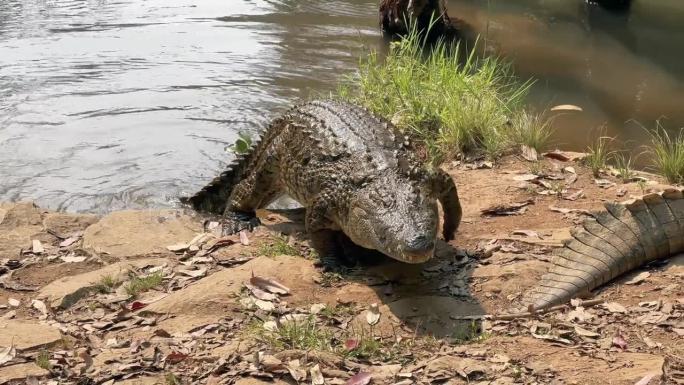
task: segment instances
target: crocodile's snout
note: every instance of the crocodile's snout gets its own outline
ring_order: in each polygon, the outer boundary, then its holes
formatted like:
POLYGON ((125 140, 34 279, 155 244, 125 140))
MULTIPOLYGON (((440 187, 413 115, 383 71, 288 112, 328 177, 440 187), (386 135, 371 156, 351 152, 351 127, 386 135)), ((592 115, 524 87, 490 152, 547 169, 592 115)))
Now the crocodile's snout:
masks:
POLYGON ((421 263, 431 259, 434 253, 435 245, 435 239, 425 235, 418 235, 408 241, 402 253, 407 263, 421 263))

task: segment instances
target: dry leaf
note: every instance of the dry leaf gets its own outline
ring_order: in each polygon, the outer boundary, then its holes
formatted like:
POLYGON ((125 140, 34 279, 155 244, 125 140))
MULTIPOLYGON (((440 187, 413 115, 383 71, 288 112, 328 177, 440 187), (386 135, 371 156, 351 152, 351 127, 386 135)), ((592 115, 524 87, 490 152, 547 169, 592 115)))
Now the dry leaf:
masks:
POLYGON ((564 104, 562 105, 558 105, 551 108, 550 111, 559 112, 581 112, 584 110, 580 107, 575 105, 568 104, 564 104))
POLYGON ((277 323, 274 321, 267 321, 263 323, 263 328, 268 331, 270 331, 272 332, 277 330, 278 328, 277 323))
POLYGON ((77 263, 85 261, 88 258, 85 256, 63 256, 59 258, 64 262, 69 263, 77 263))
POLYGON ((33 308, 37 309, 39 311, 44 315, 47 315, 48 313, 47 307, 46 306, 44 302, 39 300, 32 300, 31 304, 33 308))
POLYGON ((635 285, 640 283, 646 280, 651 275, 650 272, 645 271, 640 273, 631 279, 625 282, 625 284, 630 285, 635 285))
POLYGON ((359 347, 360 341, 357 339, 347 339, 345 342, 345 348, 347 351, 351 351, 359 347))
POLYGON ((550 152, 544 153, 542 156, 561 161, 577 161, 586 158, 587 154, 583 153, 567 151, 554 150, 550 152))
POLYGON ((243 230, 239 232, 239 235, 241 244, 246 246, 250 244, 249 238, 248 237, 247 230, 243 230))
POLYGON ((513 203, 507 204, 495 205, 481 210, 481 214, 484 215, 496 216, 505 215, 518 215, 523 213, 527 210, 525 206, 535 203, 532 199, 522 202, 513 203))
POLYGON ((21 303, 21 301, 13 298, 9 298, 8 300, 8 304, 13 307, 19 307, 21 303))
POLYGON ((583 214, 590 215, 589 211, 584 209, 566 208, 552 206, 548 206, 551 211, 558 212, 563 214, 574 213, 579 213, 583 214))
POLYGON ((618 347, 619 348, 623 350, 627 349, 628 345, 622 334, 623 333, 619 330, 618 330, 612 340, 612 346, 618 347))
POLYGON ((249 284, 245 284, 245 287, 250 291, 252 295, 258 299, 266 301, 273 301, 278 299, 278 295, 270 293, 263 290, 255 286, 249 284))
POLYGON ((16 350, 14 345, 11 341, 10 346, 0 349, 0 366, 10 361, 16 357, 16 350))
POLYGON ((34 240, 36 239, 32 240, 32 252, 35 254, 41 254, 45 252, 44 248, 39 240, 34 240))
POLYGON ((512 235, 519 235, 529 237, 533 237, 541 239, 541 238, 537 232, 532 230, 514 230, 512 233, 512 235))
POLYGON ((67 247, 71 245, 80 239, 80 237, 76 236, 72 236, 60 242, 59 247, 67 247))
POLYGON ((315 364, 310 370, 311 379, 312 381, 312 385, 324 385, 325 381, 322 373, 318 364, 315 364))
POLYGON ((600 336, 600 334, 594 332, 580 327, 575 325, 574 329, 576 334, 580 335, 585 337, 596 338, 600 336))
POLYGON ((311 305, 310 309, 310 313, 313 314, 317 314, 321 312, 322 310, 326 308, 326 305, 321 303, 322 304, 315 304, 311 305))
POLYGON ((567 195, 562 194, 562 198, 567 200, 574 201, 580 198, 583 198, 585 195, 583 190, 578 190, 577 192, 567 195))
POLYGON ((272 279, 252 275, 250 279, 250 283, 255 286, 262 289, 275 294, 289 294, 290 289, 276 281, 272 279))
POLYGON ((635 385, 648 385, 651 381, 651 380, 657 375, 652 373, 645 376, 637 382, 636 381, 635 385))
POLYGON ((515 181, 530 181, 535 180, 539 178, 539 176, 534 174, 521 174, 523 175, 518 175, 513 177, 512 179, 515 181))
POLYGON ((615 183, 605 179, 594 179, 595 183, 601 188, 607 188, 605 189, 612 187, 616 185, 615 183))
POLYGON ((378 305, 374 302, 367 311, 366 314, 366 319, 369 325, 374 325, 378 323, 380 318, 380 314, 378 305))
POLYGON ((254 303, 259 309, 266 311, 271 311, 275 310, 275 306, 273 302, 261 300, 260 299, 256 299, 255 298, 254 303))
POLYGON ((563 171, 568 172, 566 173, 576 174, 576 171, 574 167, 568 166, 563 168, 563 171))
POLYGON ((307 374, 306 369, 302 368, 299 359, 295 360, 289 361, 286 367, 292 377, 296 382, 300 382, 306 380, 307 374))
POLYGON ((366 372, 360 372, 349 378, 345 384, 346 385, 366 385, 370 382, 371 378, 371 374, 370 374, 366 372))
POLYGON ((604 306, 607 310, 613 313, 625 313, 627 312, 626 308, 622 305, 618 303, 614 302, 608 302, 610 303, 605 303, 604 306))
POLYGON ((181 362, 189 357, 187 354, 182 353, 174 351, 173 351, 167 355, 164 359, 165 363, 175 364, 181 362))
POLYGON ((168 246, 167 245, 167 249, 172 252, 176 253, 184 251, 188 249, 189 247, 189 245, 185 243, 180 243, 168 246))

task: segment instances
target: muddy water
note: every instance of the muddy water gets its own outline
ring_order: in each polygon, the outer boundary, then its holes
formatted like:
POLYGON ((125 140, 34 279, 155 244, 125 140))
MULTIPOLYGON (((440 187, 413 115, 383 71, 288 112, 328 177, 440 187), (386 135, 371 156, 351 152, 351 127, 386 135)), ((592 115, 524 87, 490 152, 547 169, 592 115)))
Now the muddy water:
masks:
MULTIPOLYGON (((75 211, 105 212, 114 209, 174 205, 176 195, 201 187, 229 159, 223 148, 234 140, 238 132, 259 130, 268 120, 300 98, 331 91, 342 74, 353 72, 359 53, 382 45, 376 25, 376 2, 372 0, 117 0, 3 0, 0 6, 0 200, 33 199, 45 207, 75 211)), ((519 74, 539 78, 531 99, 541 108, 563 103, 579 104, 586 112, 559 117, 556 121, 558 143, 579 148, 586 143, 589 130, 603 124, 626 139, 643 141, 642 130, 628 120, 635 118, 647 125, 666 114, 672 127, 683 124, 681 48, 684 41, 683 7, 678 0, 636 0, 629 15, 614 15, 586 6, 582 0, 449 0, 450 14, 461 18, 486 37, 489 47, 514 60, 519 74)))

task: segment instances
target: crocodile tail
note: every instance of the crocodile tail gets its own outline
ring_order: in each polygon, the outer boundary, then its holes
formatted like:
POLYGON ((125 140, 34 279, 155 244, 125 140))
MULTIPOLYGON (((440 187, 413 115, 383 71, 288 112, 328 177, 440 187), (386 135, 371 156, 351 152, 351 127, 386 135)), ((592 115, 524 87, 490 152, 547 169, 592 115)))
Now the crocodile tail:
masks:
POLYGON ((605 203, 606 210, 594 213, 578 228, 571 232, 572 238, 565 242, 563 247, 557 250, 552 258, 553 264, 537 286, 523 296, 523 304, 526 309, 532 308, 538 310, 564 303, 574 298, 587 296, 590 291, 629 271, 652 261, 666 258, 684 250, 684 198, 682 190, 672 188, 659 193, 648 194, 640 198, 620 203, 605 203))
POLYGON ((262 137, 260 136, 252 140, 250 149, 244 153, 236 154, 235 158, 222 173, 199 191, 190 197, 181 197, 180 200, 183 204, 187 204, 197 211, 218 214, 224 213, 233 188, 244 176, 251 163, 257 148, 262 141, 262 137))

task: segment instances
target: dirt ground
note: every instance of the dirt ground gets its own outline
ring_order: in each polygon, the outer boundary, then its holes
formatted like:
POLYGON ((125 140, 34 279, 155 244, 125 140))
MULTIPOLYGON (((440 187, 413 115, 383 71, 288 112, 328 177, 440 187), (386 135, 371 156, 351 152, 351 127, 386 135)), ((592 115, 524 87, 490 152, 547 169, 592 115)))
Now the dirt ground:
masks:
POLYGON ((547 158, 537 163, 508 156, 493 166, 486 162, 452 163, 448 169, 457 182, 464 214, 457 240, 439 245, 436 257, 424 265, 406 265, 389 259, 348 269, 324 265, 312 254, 297 218, 267 211, 259 212, 264 224, 253 232, 223 238, 216 234, 215 223, 183 210, 118 211, 103 217, 49 212, 28 203, 0 204, 0 384, 264 384, 430 384, 684 384, 684 257, 678 256, 646 266, 598 290, 594 296, 546 314, 499 320, 548 268, 550 254, 590 210, 600 209, 603 201, 620 201, 665 187, 655 176, 644 174, 627 184, 607 173, 598 180, 580 163, 547 158), (501 216, 482 214, 496 205, 501 216))

